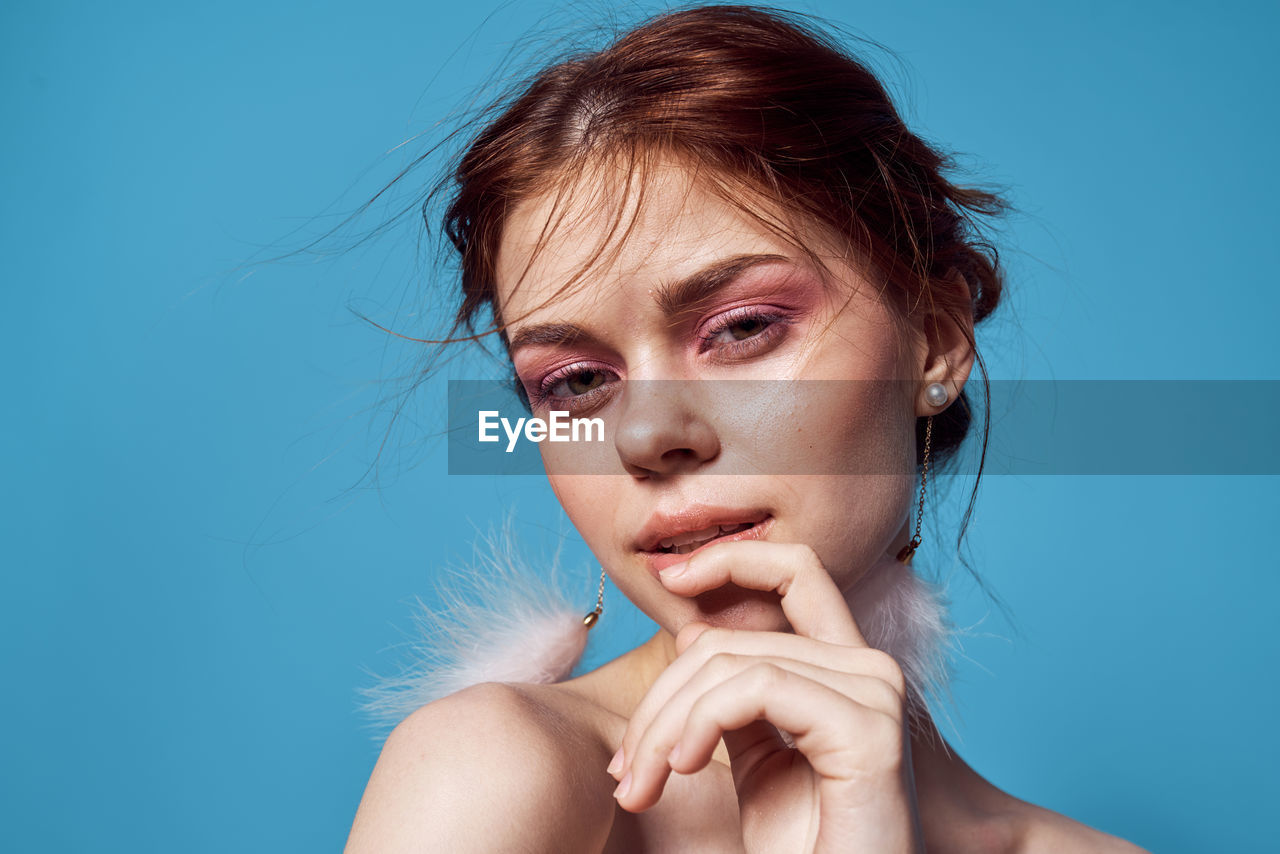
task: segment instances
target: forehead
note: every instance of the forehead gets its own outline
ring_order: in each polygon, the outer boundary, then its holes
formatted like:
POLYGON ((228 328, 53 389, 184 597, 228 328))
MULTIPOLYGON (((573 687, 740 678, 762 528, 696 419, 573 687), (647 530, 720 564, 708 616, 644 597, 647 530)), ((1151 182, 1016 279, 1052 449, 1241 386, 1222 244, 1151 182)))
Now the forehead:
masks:
POLYGON ((803 229, 776 207, 761 201, 751 205, 751 213, 725 200, 694 167, 669 159, 635 172, 600 163, 558 188, 520 202, 507 218, 496 265, 498 310, 508 324, 556 307, 584 306, 616 292, 618 284, 657 283, 679 279, 719 259, 736 254, 771 253, 802 260, 803 253, 769 225, 798 231, 810 249, 820 246, 816 228, 803 229))

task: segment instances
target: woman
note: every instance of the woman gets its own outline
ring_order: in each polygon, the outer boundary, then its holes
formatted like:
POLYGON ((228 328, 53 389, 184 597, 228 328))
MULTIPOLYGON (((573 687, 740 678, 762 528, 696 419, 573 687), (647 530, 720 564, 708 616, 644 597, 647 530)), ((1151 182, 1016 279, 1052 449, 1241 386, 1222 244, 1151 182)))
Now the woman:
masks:
POLYGON ((566 513, 616 585, 661 628, 651 640, 583 677, 553 684, 482 683, 424 706, 395 728, 374 771, 347 844, 350 851, 1135 851, 1134 846, 1003 793, 967 766, 934 728, 922 699, 929 677, 920 655, 934 612, 910 570, 930 470, 952 455, 970 427, 965 385, 978 358, 972 329, 1000 302, 1001 279, 994 253, 977 237, 976 219, 1000 211, 1000 199, 947 181, 944 158, 906 129, 875 76, 793 15, 750 7, 708 6, 655 17, 602 51, 545 69, 480 132, 460 162, 445 226, 463 262, 460 323, 473 326, 489 310, 535 416, 558 410, 603 419, 607 441, 540 444, 548 478, 566 513))

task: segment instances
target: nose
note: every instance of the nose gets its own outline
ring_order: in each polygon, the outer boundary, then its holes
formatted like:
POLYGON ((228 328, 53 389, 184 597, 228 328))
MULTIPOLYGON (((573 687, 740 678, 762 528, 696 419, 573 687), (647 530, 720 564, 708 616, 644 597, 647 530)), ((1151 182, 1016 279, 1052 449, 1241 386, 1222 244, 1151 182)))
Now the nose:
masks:
POLYGON ((699 391, 697 381, 659 380, 633 380, 626 383, 624 403, 615 431, 615 446, 625 469, 635 477, 663 476, 692 471, 717 457, 720 452, 719 438, 711 422, 707 420, 706 403, 699 391))

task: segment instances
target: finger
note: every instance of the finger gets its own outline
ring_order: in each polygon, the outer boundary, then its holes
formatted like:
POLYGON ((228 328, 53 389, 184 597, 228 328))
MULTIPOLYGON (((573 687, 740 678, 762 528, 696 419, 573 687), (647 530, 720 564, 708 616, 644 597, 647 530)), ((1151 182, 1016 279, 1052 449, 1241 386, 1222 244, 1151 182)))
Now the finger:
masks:
MULTIPOLYGON (((717 655, 705 663, 664 702, 646 725, 633 727, 637 734, 631 747, 624 746, 628 760, 616 794, 620 805, 633 812, 647 810, 658 802, 672 770, 672 750, 680 740, 690 710, 699 698, 718 685, 755 664, 755 660, 729 655, 717 655)), ((775 728, 765 722, 748 726, 738 736, 743 750, 770 752, 788 747, 775 728)), ((685 767, 681 773, 692 773, 709 763, 711 756, 710 751, 696 767, 685 767)))
MULTIPOLYGON (((707 670, 713 665, 721 667, 729 662, 740 662, 743 668, 755 661, 774 663, 836 687, 845 684, 874 685, 870 690, 884 702, 872 704, 886 709, 901 706, 906 698, 906 679, 902 668, 891 655, 875 648, 852 648, 818 642, 792 634, 716 629, 708 628, 699 633, 698 637, 668 669, 693 675, 707 670)), ((858 694, 847 692, 853 698, 863 700, 858 694)), ((687 678, 683 684, 691 684, 693 679, 687 678)))
POLYGON ((826 569, 811 548, 805 545, 762 541, 734 541, 714 544, 694 554, 687 560, 663 569, 658 575, 666 588, 682 596, 693 596, 731 582, 748 589, 776 591, 780 596, 783 612, 797 634, 816 639, 853 646, 867 645, 850 612, 848 605, 826 569))
POLYGON ((785 658, 828 670, 871 677, 881 681, 905 702, 906 680, 902 669, 888 653, 869 647, 850 647, 824 643, 789 633, 744 631, 708 627, 704 624, 691 624, 677 637, 677 646, 684 645, 680 655, 656 679, 631 715, 620 749, 622 756, 614 777, 619 780, 626 773, 636 753, 637 744, 656 716, 708 661, 719 654, 732 654, 743 657, 785 658))
MULTIPOLYGON (((903 702, 899 694, 885 682, 874 677, 831 670, 811 664, 784 658, 748 656, 719 653, 710 659, 670 698, 640 735, 627 770, 628 782, 624 807, 636 810, 647 809, 659 800, 671 770, 693 774, 711 761, 711 750, 691 756, 674 754, 686 729, 691 711, 704 695, 743 673, 764 665, 801 676, 815 683, 826 685, 856 703, 897 719, 902 718, 903 702)), ((749 764, 753 764, 769 754, 788 747, 773 726, 749 727, 724 736, 731 755, 739 757, 749 754, 755 757, 749 764)))
POLYGON ((898 688, 900 693, 905 693, 905 676, 901 666, 888 652, 869 646, 846 646, 818 641, 799 635, 783 632, 769 632, 711 627, 705 623, 691 622, 678 635, 676 641, 679 657, 667 669, 679 672, 683 667, 689 674, 716 653, 723 652, 747 656, 774 656, 802 661, 842 672, 855 673, 876 677, 898 688))
POLYGON ((797 747, 817 774, 834 781, 850 781, 876 775, 900 772, 903 759, 903 721, 861 704, 821 682, 768 663, 758 663, 707 691, 694 703, 687 716, 674 765, 677 770, 705 765, 722 736, 728 746, 737 784, 758 764, 759 757, 750 754, 750 743, 735 738, 734 734, 756 721, 765 721, 791 734, 797 747))
POLYGON ((712 628, 709 624, 697 621, 691 621, 681 628, 675 639, 677 655, 681 655, 705 632, 712 628))
MULTIPOLYGON (((665 789, 665 785, 673 769, 683 774, 691 774, 709 765, 718 740, 701 757, 692 762, 684 761, 688 754, 674 755, 669 751, 661 766, 651 769, 648 776, 629 771, 620 782, 614 794, 619 806, 631 812, 643 812, 658 803, 665 789)), ((739 761, 730 765, 735 769, 747 761, 752 768, 766 757, 779 751, 791 749, 776 727, 766 721, 751 721, 735 732, 724 734, 726 745, 734 738, 739 761)), ((683 735, 677 737, 675 744, 681 743, 683 735)))

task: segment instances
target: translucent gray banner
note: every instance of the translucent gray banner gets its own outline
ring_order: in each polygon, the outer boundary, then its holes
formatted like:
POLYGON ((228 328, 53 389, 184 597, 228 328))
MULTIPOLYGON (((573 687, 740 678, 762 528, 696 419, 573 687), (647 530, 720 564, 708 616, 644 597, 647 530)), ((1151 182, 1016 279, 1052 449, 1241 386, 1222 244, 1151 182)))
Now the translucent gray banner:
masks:
MULTIPOLYGON (((810 474, 902 474, 901 448, 885 453, 886 425, 894 423, 920 390, 918 384, 893 381, 812 380, 794 381, 611 381, 571 400, 553 400, 530 411, 511 382, 451 380, 448 389, 448 473, 457 475, 544 474, 544 453, 555 472, 567 474, 625 474, 624 457, 640 448, 638 436, 679 449, 688 444, 713 442, 714 448, 688 451, 699 459, 699 475, 810 474)), ((1050 475, 1280 475, 1280 452, 1270 438, 1280 410, 1280 381, 1213 380, 991 381, 988 396, 991 424, 983 474, 1050 475)), ((984 403, 982 384, 972 381, 965 387, 973 420, 964 443, 940 474, 971 475, 979 471, 984 403)))

